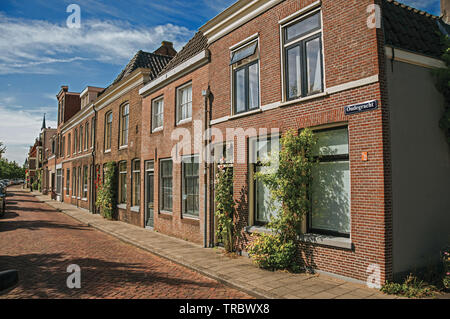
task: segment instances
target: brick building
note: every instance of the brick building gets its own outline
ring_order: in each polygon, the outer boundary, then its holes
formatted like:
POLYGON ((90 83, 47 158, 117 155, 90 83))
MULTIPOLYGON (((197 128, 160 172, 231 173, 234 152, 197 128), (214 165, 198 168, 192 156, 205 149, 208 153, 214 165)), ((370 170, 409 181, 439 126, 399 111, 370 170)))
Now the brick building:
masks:
POLYGON ((141 155, 140 169, 142 173, 141 189, 144 190, 141 203, 145 227, 152 228, 163 233, 200 243, 205 240, 205 190, 205 181, 199 157, 202 149, 202 139, 194 141, 194 130, 200 133, 205 130, 205 93, 208 88, 209 74, 208 70, 209 54, 207 48, 207 39, 199 31, 167 65, 162 71, 157 78, 145 85, 139 92, 143 96, 141 124, 141 155))
POLYGON ((114 161, 118 166, 118 219, 130 223, 209 246, 215 245, 214 188, 214 166, 202 162, 205 146, 209 146, 215 159, 220 152, 234 168, 234 197, 237 203, 236 222, 242 234, 241 248, 244 253, 251 233, 268 231, 265 226, 273 213, 267 204, 268 190, 253 175, 263 169, 256 160, 277 147, 280 136, 289 129, 300 130, 307 127, 315 132, 319 142, 317 153, 320 163, 313 173, 311 212, 304 220, 302 242, 305 263, 320 271, 364 281, 372 270, 379 269, 381 282, 403 272, 437 260, 439 249, 448 244, 449 198, 446 193, 450 187, 449 145, 438 125, 443 106, 443 98, 436 90, 430 70, 442 66, 440 34, 449 34, 448 15, 440 18, 389 0, 258 0, 240 0, 207 22, 178 54, 167 41, 153 53, 139 51, 112 84, 103 91, 87 88, 82 94, 70 93, 64 86, 59 94, 58 131, 55 137, 55 163, 51 185, 55 185, 59 198, 93 211, 95 198, 94 176, 101 176, 105 163, 114 161), (213 129, 212 146, 203 144, 211 138, 202 134, 209 127, 213 129), (62 155, 67 147, 71 143, 69 154, 62 155))
POLYGON ((320 165, 313 173, 312 208, 304 223, 302 236, 305 263, 318 270, 365 281, 369 270, 379 266, 382 282, 414 267, 425 266, 429 260, 437 261, 439 249, 447 243, 449 218, 450 201, 443 193, 450 188, 449 179, 449 150, 438 124, 443 99, 434 87, 430 69, 444 64, 438 59, 442 51, 438 33, 448 31, 448 25, 438 18, 391 1, 358 1, 334 0, 274 1, 239 1, 200 28, 208 40, 208 48, 211 53, 210 86, 214 99, 211 125, 222 132, 234 156, 234 196, 238 204, 237 221, 246 239, 250 233, 263 231, 272 213, 267 203, 268 190, 252 176, 262 168, 253 160, 264 156, 277 144, 279 136, 288 129, 312 128, 319 140, 320 165), (374 3, 382 9, 381 29, 371 25, 368 10, 374 3), (425 172, 421 171, 424 158, 412 150, 426 147, 427 153, 439 154, 425 172), (244 134, 225 136, 228 128, 240 128, 244 134), (418 178, 413 180, 408 175, 413 170, 418 178), (426 116, 422 115, 424 105, 429 105, 426 116), (426 188, 427 198, 419 196, 426 188), (412 200, 408 194, 417 194, 412 200))
POLYGON ((139 90, 148 82, 154 79, 168 63, 176 52, 170 42, 164 41, 159 49, 155 51, 169 55, 139 51, 114 81, 94 102, 94 109, 97 119, 95 153, 95 166, 96 174, 102 178, 104 165, 109 162, 115 162, 118 166, 118 196, 117 216, 119 220, 144 227, 141 201, 140 174, 134 174, 140 171, 142 124, 142 98, 139 94, 139 90))
POLYGON ((40 166, 39 164, 41 183, 41 190, 43 194, 47 194, 50 190, 50 177, 48 167, 48 160, 51 155, 51 148, 52 144, 51 142, 53 137, 56 133, 56 129, 52 128, 46 126, 45 115, 44 116, 41 131, 39 138, 41 146, 40 159, 40 166))

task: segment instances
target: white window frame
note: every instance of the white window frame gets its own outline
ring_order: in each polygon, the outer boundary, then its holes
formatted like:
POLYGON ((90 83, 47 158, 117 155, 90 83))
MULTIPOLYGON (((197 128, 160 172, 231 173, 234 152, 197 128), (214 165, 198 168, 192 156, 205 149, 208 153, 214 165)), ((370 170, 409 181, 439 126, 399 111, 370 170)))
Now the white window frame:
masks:
POLYGON ((257 53, 258 77, 258 93, 259 107, 254 109, 248 110, 244 112, 236 113, 234 112, 235 108, 235 93, 234 72, 233 65, 229 65, 230 71, 230 81, 231 85, 230 89, 231 103, 231 107, 230 111, 232 116, 250 113, 260 110, 262 105, 261 96, 261 77, 260 54, 260 46, 259 33, 252 36, 231 47, 230 50, 230 55, 229 59, 231 60, 233 53, 257 41, 256 55, 257 53))
POLYGON ((189 82, 177 88, 176 89, 176 123, 178 124, 182 124, 188 122, 192 120, 193 104, 193 89, 192 82, 189 82), (180 92, 185 89, 189 88, 190 87, 191 89, 191 98, 190 105, 191 103, 190 117, 185 118, 180 120, 181 103, 180 99, 182 95, 181 94, 180 92))
POLYGON ((152 132, 156 132, 162 130, 164 126, 164 97, 162 96, 157 98, 152 101, 151 114, 151 120, 152 132), (162 104, 162 110, 159 114, 158 112, 156 115, 154 111, 156 106, 160 101, 162 104), (155 126, 155 117, 157 116, 161 116, 161 125, 157 126, 155 126))
POLYGON ((281 77, 282 91, 282 102, 293 102, 304 99, 308 97, 322 94, 327 91, 326 82, 326 75, 325 54, 323 26, 323 17, 322 10, 320 6, 320 1, 312 4, 311 8, 305 8, 291 15, 293 17, 287 21, 288 17, 280 21, 279 22, 280 46, 281 77), (297 42, 302 41, 319 33, 321 33, 320 37, 321 45, 322 79, 322 91, 314 93, 310 95, 288 100, 286 92, 286 69, 285 48, 288 47, 297 42), (319 12, 321 27, 320 29, 307 34, 288 43, 285 43, 284 38, 284 29, 289 26, 316 13, 319 12))

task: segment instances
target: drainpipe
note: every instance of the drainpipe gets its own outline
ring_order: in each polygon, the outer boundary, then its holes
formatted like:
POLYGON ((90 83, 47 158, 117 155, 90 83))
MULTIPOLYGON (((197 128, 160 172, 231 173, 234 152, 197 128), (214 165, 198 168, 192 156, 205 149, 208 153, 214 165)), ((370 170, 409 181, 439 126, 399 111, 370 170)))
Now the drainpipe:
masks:
POLYGON ((92 105, 92 106, 94 113, 94 121, 92 129, 94 137, 91 137, 93 141, 93 143, 92 148, 93 146, 92 155, 92 161, 91 182, 90 203, 91 213, 95 213, 95 204, 94 199, 95 191, 94 186, 95 188, 96 172, 96 165, 95 161, 96 147, 96 135, 97 129, 96 131, 97 121, 97 112, 95 108, 95 104, 92 105))
MULTIPOLYGON (((210 96, 211 94, 209 84, 206 91, 203 91, 205 108, 204 115, 204 124, 205 132, 207 132, 207 135, 204 140, 204 148, 205 152, 204 165, 204 248, 211 247, 211 235, 208 241, 208 224, 208 177, 210 154, 208 153, 207 155, 206 151, 210 142, 211 137, 211 133, 209 129, 210 127, 210 111, 209 107, 210 103, 210 96)), ((210 232, 213 230, 210 226, 210 232)))

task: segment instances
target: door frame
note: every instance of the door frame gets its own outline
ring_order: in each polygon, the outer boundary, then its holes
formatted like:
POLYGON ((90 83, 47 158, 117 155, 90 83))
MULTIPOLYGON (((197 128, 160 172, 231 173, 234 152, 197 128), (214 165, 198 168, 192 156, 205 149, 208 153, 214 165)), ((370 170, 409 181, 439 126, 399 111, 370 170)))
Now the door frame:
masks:
POLYGON ((153 204, 155 198, 154 194, 155 188, 155 181, 154 160, 148 160, 144 162, 144 180, 145 178, 144 187, 145 195, 144 216, 144 228, 154 230, 155 214, 155 210, 153 207, 153 226, 147 226, 148 205, 148 175, 153 175, 153 204), (150 164, 148 163, 153 163, 153 168, 147 168, 147 164, 150 164))

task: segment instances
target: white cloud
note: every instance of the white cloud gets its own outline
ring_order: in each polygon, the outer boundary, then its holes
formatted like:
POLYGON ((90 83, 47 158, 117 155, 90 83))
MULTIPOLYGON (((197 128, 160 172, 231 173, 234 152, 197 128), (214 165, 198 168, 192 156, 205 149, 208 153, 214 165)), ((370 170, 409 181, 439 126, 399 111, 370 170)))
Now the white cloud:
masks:
MULTIPOLYGON (((23 107, 17 106, 7 105, 0 103, 0 118, 2 121, 0 127, 0 140, 7 146, 7 150, 5 157, 12 161, 13 159, 20 164, 23 164, 28 152, 28 146, 34 143, 35 139, 38 137, 41 127, 43 113, 49 113, 54 111, 54 107, 48 106, 26 111, 23 107)), ((46 122, 47 126, 56 127, 56 122, 47 120, 46 122)))
POLYGON ((57 73, 57 63, 68 63, 77 61, 94 60, 113 64, 122 65, 127 62, 134 53, 141 49, 146 50, 155 50, 163 40, 173 41, 176 48, 181 48, 194 32, 186 28, 171 24, 161 25, 149 28, 139 27, 134 27, 127 23, 112 21, 82 20, 82 27, 78 29, 71 29, 64 25, 59 25, 40 20, 28 20, 8 17, 0 14, 0 70, 0 74, 25 73, 45 74, 57 73))

